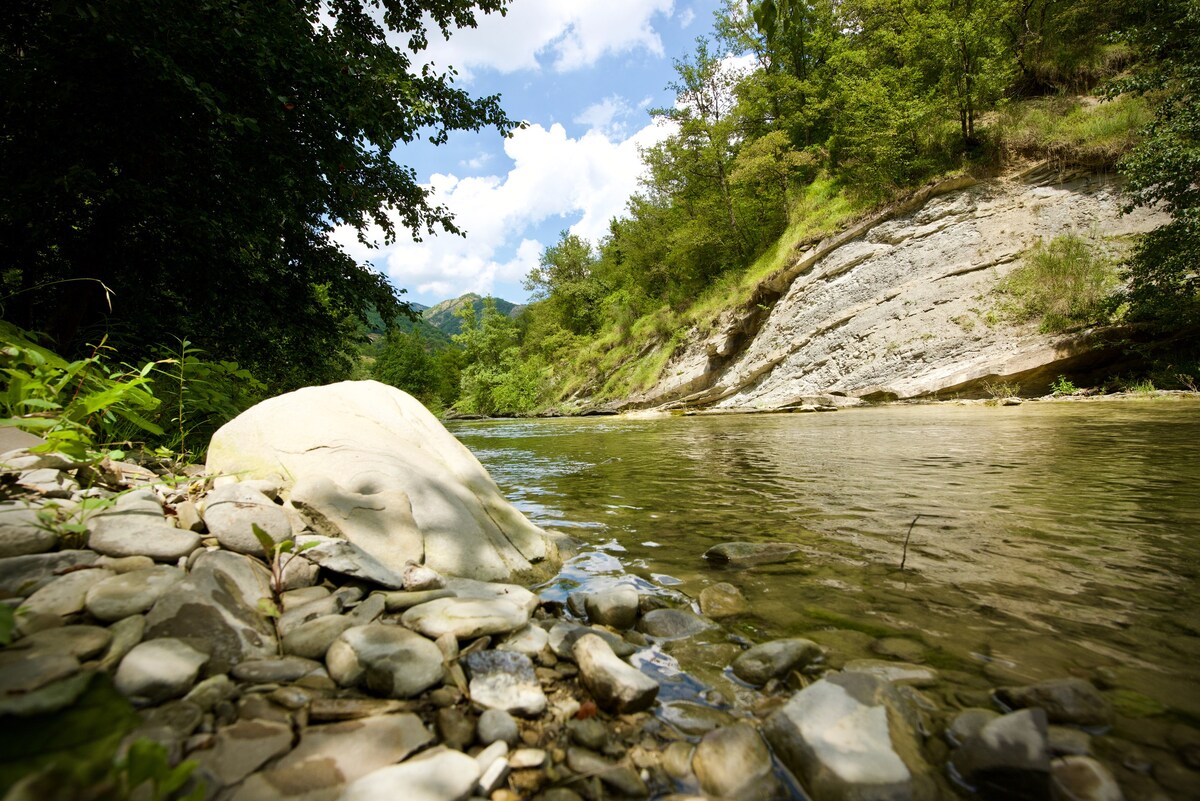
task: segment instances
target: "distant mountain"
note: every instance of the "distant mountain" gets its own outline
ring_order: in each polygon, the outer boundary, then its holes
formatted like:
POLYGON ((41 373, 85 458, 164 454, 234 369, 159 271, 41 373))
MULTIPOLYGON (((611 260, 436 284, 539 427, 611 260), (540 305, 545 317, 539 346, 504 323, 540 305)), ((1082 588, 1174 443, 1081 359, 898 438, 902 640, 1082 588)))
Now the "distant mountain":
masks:
MULTIPOLYGON (((395 326, 406 332, 418 329, 425 340, 431 343, 436 347, 447 347, 453 344, 449 335, 427 321, 423 315, 431 308, 426 305, 414 302, 409 302, 410 307, 419 315, 415 321, 402 316, 395 319, 395 326)), ((367 312, 366 319, 368 331, 368 337, 373 343, 381 341, 386 334, 388 327, 376 309, 372 307, 367 312)))
MULTIPOLYGON (((467 303, 473 303, 477 316, 482 316, 484 297, 474 293, 469 293, 455 299, 444 301, 426 309, 422 313, 424 321, 428 323, 448 336, 452 336, 461 332, 461 320, 455 313, 467 303)), ((498 311, 511 318, 515 316, 525 307, 499 298, 493 298, 498 311)))

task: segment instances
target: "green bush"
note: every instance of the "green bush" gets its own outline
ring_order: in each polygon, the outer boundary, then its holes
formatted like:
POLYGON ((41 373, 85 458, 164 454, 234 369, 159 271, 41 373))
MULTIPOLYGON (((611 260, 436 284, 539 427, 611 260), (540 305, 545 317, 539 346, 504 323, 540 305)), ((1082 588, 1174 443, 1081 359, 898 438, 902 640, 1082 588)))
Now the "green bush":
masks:
POLYGON ((1103 324, 1109 321, 1112 306, 1111 298, 1120 285, 1115 261, 1100 250, 1094 242, 1070 234, 1056 237, 1047 244, 1040 240, 1025 256, 1023 263, 1003 280, 997 290, 1004 298, 997 306, 1003 316, 1014 322, 1040 321, 1039 330, 1045 333, 1056 333, 1080 327, 1103 324))

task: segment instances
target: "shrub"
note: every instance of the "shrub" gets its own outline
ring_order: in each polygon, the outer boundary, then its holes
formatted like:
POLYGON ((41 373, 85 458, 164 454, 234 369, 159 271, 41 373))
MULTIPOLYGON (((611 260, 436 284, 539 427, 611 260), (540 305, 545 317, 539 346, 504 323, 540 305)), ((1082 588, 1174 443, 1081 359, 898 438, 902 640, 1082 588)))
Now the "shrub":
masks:
POLYGON ((1040 321, 1040 330, 1044 333, 1056 333, 1079 327, 1106 323, 1109 319, 1112 295, 1120 286, 1115 261, 1099 250, 1094 243, 1075 235, 1060 235, 1047 244, 1040 240, 1025 256, 1023 264, 1008 275, 996 290, 1006 298, 999 305, 999 311, 1010 320, 1016 322, 1040 321))

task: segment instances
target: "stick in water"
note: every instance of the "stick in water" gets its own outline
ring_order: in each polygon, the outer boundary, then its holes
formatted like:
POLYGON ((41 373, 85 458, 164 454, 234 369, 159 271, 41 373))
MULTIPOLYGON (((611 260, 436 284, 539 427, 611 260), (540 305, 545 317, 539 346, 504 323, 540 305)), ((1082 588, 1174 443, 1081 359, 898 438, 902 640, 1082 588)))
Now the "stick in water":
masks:
POLYGON ((918 519, 923 515, 917 514, 911 522, 904 541, 902 555, 902 560, 900 566, 900 571, 904 570, 907 554, 907 549, 913 528, 918 519))

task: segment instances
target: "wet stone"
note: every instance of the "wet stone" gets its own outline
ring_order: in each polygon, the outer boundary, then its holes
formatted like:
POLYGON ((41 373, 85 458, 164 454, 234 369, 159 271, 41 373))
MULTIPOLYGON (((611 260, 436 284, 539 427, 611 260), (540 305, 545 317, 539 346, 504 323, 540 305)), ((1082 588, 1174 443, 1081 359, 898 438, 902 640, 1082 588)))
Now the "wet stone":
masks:
POLYGON ((573 656, 579 667, 581 682, 602 708, 619 713, 636 712, 647 708, 654 703, 659 687, 656 681, 623 661, 616 655, 604 640, 590 633, 576 641, 573 650, 573 656))
POLYGON ((940 679, 936 670, 927 667, 899 662, 892 662, 884 660, 852 660, 844 665, 844 671, 863 673, 875 676, 886 681, 897 684, 904 684, 915 687, 930 687, 936 685, 940 679))
POLYGON ((681 609, 658 609, 645 614, 638 623, 638 629, 646 635, 661 639, 679 639, 689 637, 715 627, 713 622, 697 615, 689 610, 681 609))
POLYGON ((1021 708, 1035 707, 1045 709, 1050 722, 1090 726, 1101 726, 1110 724, 1113 719, 1112 705, 1090 682, 1075 678, 1067 678, 1046 681, 1022 687, 1007 687, 997 690, 996 695, 1000 701, 1010 707, 1021 708))
POLYGON ((636 648, 619 636, 609 631, 603 629, 593 628, 568 621, 558 621, 550 630, 548 634, 548 643, 552 651, 558 658, 571 659, 574 645, 577 640, 586 635, 591 634, 601 637, 619 657, 627 657, 636 652, 636 648))
POLYGON ((923 660, 926 650, 925 646, 914 640, 902 637, 883 637, 871 643, 871 651, 881 656, 889 657, 906 662, 919 662, 923 660))
POLYGON ((713 546, 702 555, 711 565, 732 567, 736 568, 775 563, 786 561, 802 549, 798 545, 779 542, 758 543, 744 542, 731 542, 713 546))
POLYGON ((624 765, 615 764, 585 749, 572 747, 567 750, 567 765, 574 773, 597 777, 606 785, 622 795, 635 798, 646 798, 649 794, 648 788, 635 771, 624 765))
POLYGON ((610 626, 617 629, 625 629, 632 628, 638 618, 639 597, 635 588, 627 586, 621 586, 588 593, 584 596, 584 607, 589 620, 593 623, 610 626))
POLYGON ((740 590, 734 585, 725 582, 721 582, 704 588, 699 595, 698 600, 702 614, 715 620, 738 616, 749 611, 749 604, 740 590))
POLYGON ((792 638, 771 641, 754 646, 739 655, 733 660, 731 667, 735 675, 744 682, 756 686, 762 686, 772 679, 784 677, 793 670, 801 670, 824 659, 824 651, 820 646, 810 640, 801 638, 792 638))
POLYGON ((988 723, 974 736, 966 740, 952 756, 952 765, 964 779, 986 797, 1007 798, 1018 794, 1030 798, 1048 798, 1050 785, 1050 756, 1045 712, 1040 709, 1026 709, 996 718, 988 723))
POLYGON ((735 718, 727 712, 708 705, 682 700, 663 702, 661 713, 662 718, 684 734, 693 736, 700 735, 717 728, 735 723, 735 718))
POLYGON ((961 711, 953 718, 946 730, 946 737, 951 745, 958 746, 975 736, 990 722, 1000 716, 998 712, 984 708, 969 708, 961 711))
POLYGON ((610 737, 609 731, 603 722, 593 717, 580 720, 571 720, 567 722, 567 730, 572 741, 578 745, 594 751, 602 751, 610 737))
POLYGON ((712 796, 741 799, 745 801, 766 801, 777 796, 781 788, 774 776, 770 750, 752 725, 745 723, 735 725, 716 729, 705 735, 695 749, 692 761, 692 768, 698 779, 702 790, 712 796))

